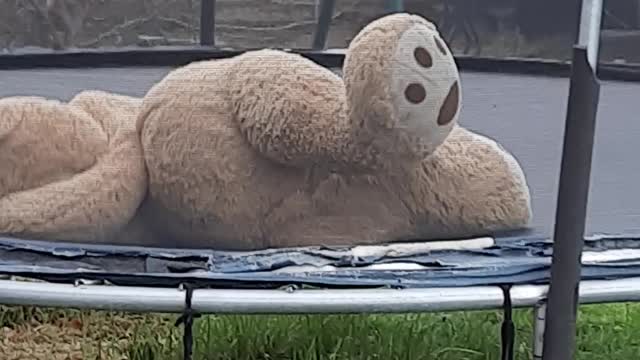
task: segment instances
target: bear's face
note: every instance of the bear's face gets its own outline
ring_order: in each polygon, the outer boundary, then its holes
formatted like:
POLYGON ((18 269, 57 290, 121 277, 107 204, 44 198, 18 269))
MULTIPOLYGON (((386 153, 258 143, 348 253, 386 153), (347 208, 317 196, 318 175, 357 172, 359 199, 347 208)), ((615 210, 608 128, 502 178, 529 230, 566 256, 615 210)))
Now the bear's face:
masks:
POLYGON ((351 43, 345 59, 344 76, 352 123, 360 138, 376 146, 378 151, 392 157, 394 161, 422 159, 435 151, 445 140, 456 124, 461 105, 461 95, 458 71, 453 56, 433 24, 420 16, 405 14, 392 14, 373 21, 361 30, 351 43))
POLYGON ((390 62, 389 84, 390 88, 389 95, 395 111, 395 128, 403 133, 417 147, 416 151, 425 154, 432 153, 447 137, 456 123, 460 107, 460 89, 458 73, 453 56, 435 29, 423 23, 415 23, 400 36, 390 62))

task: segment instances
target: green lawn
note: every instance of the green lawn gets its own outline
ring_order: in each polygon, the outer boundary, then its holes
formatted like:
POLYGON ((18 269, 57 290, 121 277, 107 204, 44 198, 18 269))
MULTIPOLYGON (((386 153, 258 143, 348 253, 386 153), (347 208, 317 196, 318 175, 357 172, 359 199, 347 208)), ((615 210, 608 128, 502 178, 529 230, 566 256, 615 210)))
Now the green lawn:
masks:
MULTIPOLYGON (((481 359, 494 360, 499 358, 501 312, 486 311, 409 315, 264 316, 209 316, 197 319, 195 329, 196 339, 194 359, 328 359, 435 359, 450 360, 481 359)), ((77 354, 70 357, 60 355, 59 359, 129 359, 149 360, 181 359, 181 340, 182 328, 173 328, 174 315, 130 315, 99 312, 46 310, 29 308, 1 308, 0 325, 3 331, 0 335, 0 359, 39 358, 34 349, 48 359, 58 359, 51 354, 77 354)), ((578 359, 636 360, 640 353, 640 304, 617 304, 613 305, 583 306, 579 314, 578 359)), ((532 314, 530 310, 517 310, 515 314, 517 333, 516 349, 517 359, 531 359, 532 314)))

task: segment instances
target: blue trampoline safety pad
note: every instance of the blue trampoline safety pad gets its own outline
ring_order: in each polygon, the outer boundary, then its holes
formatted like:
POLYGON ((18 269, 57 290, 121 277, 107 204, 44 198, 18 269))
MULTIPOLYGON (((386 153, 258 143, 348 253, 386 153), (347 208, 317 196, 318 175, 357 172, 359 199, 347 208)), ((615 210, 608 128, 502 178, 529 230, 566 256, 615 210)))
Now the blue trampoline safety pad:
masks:
MULTIPOLYGON (((336 248, 316 247, 277 249, 249 252, 231 252, 194 249, 173 249, 130 247, 35 241, 11 238, 0 238, 0 274, 23 276, 58 282, 73 282, 77 280, 102 280, 121 285, 174 286, 187 282, 220 287, 260 287, 273 288, 292 284, 325 287, 397 287, 401 288, 478 286, 505 284, 540 284, 549 281, 553 242, 547 237, 529 233, 506 236, 416 243, 396 243, 378 246, 363 246, 336 248)), ((583 257, 582 280, 611 279, 640 276, 640 236, 622 235, 596 235, 586 239, 583 257)))

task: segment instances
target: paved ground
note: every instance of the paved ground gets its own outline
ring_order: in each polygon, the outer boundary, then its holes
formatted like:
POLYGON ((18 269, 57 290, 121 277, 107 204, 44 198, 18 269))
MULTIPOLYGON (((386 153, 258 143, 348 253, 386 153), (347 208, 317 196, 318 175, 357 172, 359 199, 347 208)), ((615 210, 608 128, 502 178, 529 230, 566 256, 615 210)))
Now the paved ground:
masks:
MULTIPOLYGON (((520 160, 528 177, 534 198, 534 226, 548 232, 552 227, 554 215, 568 84, 566 79, 471 73, 462 73, 464 106, 461 124, 498 140, 520 160)), ((636 142, 640 135, 640 84, 605 82, 602 88, 593 172, 588 232, 640 232, 640 192, 635 186, 640 183, 640 161, 635 154, 640 153, 640 143, 636 142)), ((18 71, 0 71, 0 96, 17 95, 37 95, 67 99, 83 89, 99 89, 133 95, 141 95, 167 72, 167 68, 141 69, 42 70, 18 71)))

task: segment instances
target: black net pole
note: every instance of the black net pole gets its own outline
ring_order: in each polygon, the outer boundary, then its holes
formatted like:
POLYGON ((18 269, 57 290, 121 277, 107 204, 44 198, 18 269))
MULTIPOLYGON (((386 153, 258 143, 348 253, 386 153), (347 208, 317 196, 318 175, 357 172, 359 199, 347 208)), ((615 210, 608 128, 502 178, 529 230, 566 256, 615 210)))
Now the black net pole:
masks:
POLYGON ((215 46, 215 14, 216 0, 201 0, 200 19, 200 46, 215 46))
POLYGON ((317 17, 317 22, 316 24, 312 47, 313 50, 325 50, 329 30, 331 23, 335 7, 335 0, 320 0, 319 13, 317 17))
POLYGON ((574 358, 575 348, 577 309, 579 301, 579 285, 581 274, 581 260, 584 238, 593 148, 600 86, 596 74, 602 6, 602 0, 583 0, 578 43, 574 48, 564 139, 556 214, 550 286, 547 309, 543 351, 543 360, 570 360, 574 358))

